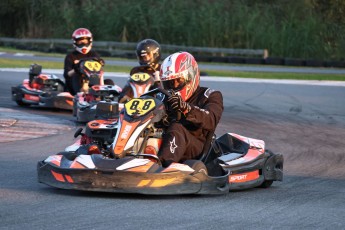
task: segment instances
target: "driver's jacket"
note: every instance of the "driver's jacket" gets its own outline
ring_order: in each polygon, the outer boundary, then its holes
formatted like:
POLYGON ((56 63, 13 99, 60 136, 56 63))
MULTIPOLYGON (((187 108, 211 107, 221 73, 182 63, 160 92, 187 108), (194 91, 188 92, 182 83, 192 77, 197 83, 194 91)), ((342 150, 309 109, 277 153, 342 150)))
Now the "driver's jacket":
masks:
POLYGON ((198 139, 205 143, 206 137, 209 132, 214 132, 221 118, 223 111, 223 99, 222 95, 220 91, 216 91, 212 89, 204 87, 198 87, 192 96, 187 101, 191 107, 190 112, 185 116, 187 117, 182 116, 180 123, 194 136, 198 139))
POLYGON ((83 54, 77 51, 74 51, 66 55, 64 62, 64 71, 63 75, 65 79, 71 78, 68 76, 68 72, 73 69, 74 69, 75 64, 74 63, 75 61, 87 58, 91 58, 95 57, 96 58, 100 58, 99 54, 96 52, 92 50, 90 50, 87 54, 83 54))
POLYGON ((100 58, 99 54, 92 50, 86 54, 83 54, 77 51, 74 51, 66 55, 64 62, 64 71, 63 75, 65 79, 65 91, 69 91, 72 95, 75 95, 78 91, 79 93, 80 86, 80 82, 79 84, 80 79, 79 75, 75 73, 73 75, 69 75, 69 72, 74 69, 75 65, 75 61, 80 61, 81 59, 90 58, 100 58))
POLYGON ((174 162, 183 162, 189 159, 198 159, 202 153, 208 136, 209 134, 213 134, 219 121, 220 121, 223 110, 223 98, 221 92, 212 90, 213 89, 202 87, 198 87, 195 93, 187 101, 191 107, 189 113, 184 116, 182 115, 180 120, 177 122, 172 122, 174 114, 168 111, 167 112, 171 117, 169 126, 164 129, 163 141, 158 154, 159 157, 165 167, 174 162))

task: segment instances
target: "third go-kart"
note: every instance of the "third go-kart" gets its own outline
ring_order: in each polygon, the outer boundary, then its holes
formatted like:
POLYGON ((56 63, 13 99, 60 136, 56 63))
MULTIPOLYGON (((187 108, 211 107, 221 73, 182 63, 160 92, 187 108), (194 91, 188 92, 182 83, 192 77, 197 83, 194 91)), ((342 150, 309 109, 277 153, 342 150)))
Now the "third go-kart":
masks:
POLYGON ((162 129, 155 125, 160 121, 166 121, 165 98, 170 93, 162 89, 156 89, 146 93, 140 97, 127 102, 118 119, 109 119, 107 123, 96 121, 89 122, 84 134, 80 128, 74 136, 80 136, 79 142, 75 144, 74 150, 70 149, 50 156, 44 160, 38 162, 37 167, 38 178, 39 182, 58 188, 66 189, 120 193, 159 194, 223 194, 233 190, 238 190, 259 187, 270 187, 272 183, 283 179, 283 156, 266 150, 264 141, 246 137, 232 133, 227 133, 217 138, 213 133, 209 133, 204 149, 199 158, 178 163, 173 163, 167 167, 163 167, 157 155, 160 146, 162 142, 162 129))
POLYGON ((118 104, 117 99, 122 90, 119 86, 115 85, 113 81, 109 79, 104 79, 104 72, 102 63, 96 59, 84 59, 79 62, 79 71, 82 77, 82 90, 74 97, 73 110, 73 114, 76 118, 78 122, 87 122, 92 120, 96 118, 96 109, 99 102, 108 102, 114 107, 118 108, 118 104))
MULTIPOLYGON (((150 76, 150 74, 145 72, 145 67, 139 66, 141 67, 136 67, 129 78, 127 84, 131 89, 133 93, 133 98, 138 98, 139 97, 143 94, 149 91, 154 84, 154 80, 152 76, 150 76)), ((132 98, 130 98, 126 95, 118 101, 121 103, 124 103, 132 98)))
POLYGON ((23 80, 22 84, 11 88, 12 98, 18 105, 23 106, 35 105, 36 106, 48 108, 56 108, 61 109, 72 110, 73 106, 73 97, 69 92, 64 92, 65 84, 60 78, 53 74, 42 73, 42 65, 34 64, 30 66, 29 74, 29 78, 23 80))

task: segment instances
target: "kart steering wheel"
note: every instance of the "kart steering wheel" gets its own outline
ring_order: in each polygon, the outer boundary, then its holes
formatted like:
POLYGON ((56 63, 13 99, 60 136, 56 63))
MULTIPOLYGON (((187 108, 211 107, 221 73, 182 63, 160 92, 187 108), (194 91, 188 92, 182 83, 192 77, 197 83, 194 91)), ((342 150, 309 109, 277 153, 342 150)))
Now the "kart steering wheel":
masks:
MULTIPOLYGON (((152 96, 158 94, 156 93, 161 93, 167 97, 170 97, 172 95, 171 92, 162 88, 156 88, 154 89, 149 91, 141 95, 141 97, 144 96, 149 95, 147 96, 152 96)), ((179 121, 181 119, 182 113, 181 111, 177 110, 176 113, 176 121, 179 121)), ((166 100, 164 97, 163 102, 164 103, 166 104, 166 100)))

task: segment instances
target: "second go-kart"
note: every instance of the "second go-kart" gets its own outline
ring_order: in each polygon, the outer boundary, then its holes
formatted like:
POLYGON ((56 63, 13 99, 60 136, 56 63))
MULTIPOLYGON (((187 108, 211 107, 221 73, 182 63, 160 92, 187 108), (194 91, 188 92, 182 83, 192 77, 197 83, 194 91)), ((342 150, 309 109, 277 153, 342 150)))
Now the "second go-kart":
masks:
POLYGON ((80 61, 79 66, 79 71, 82 77, 83 81, 83 85, 82 89, 74 98, 73 114, 78 122, 87 122, 92 120, 96 118, 96 110, 98 102, 109 102, 113 106, 117 108, 119 106, 117 101, 118 97, 122 90, 119 86, 115 85, 113 81, 109 79, 104 80, 104 76, 103 65, 96 59, 85 59, 80 61))
POLYGON ((283 177, 283 156, 266 150, 264 141, 246 137, 232 133, 227 133, 217 138, 213 133, 209 133, 204 149, 199 158, 179 163, 172 163, 167 167, 163 167, 157 155, 160 146, 162 142, 162 129, 156 127, 156 122, 164 120, 167 116, 164 97, 170 93, 162 89, 156 89, 146 93, 139 98, 133 99, 126 103, 118 119, 108 120, 108 124, 103 121, 89 121, 85 134, 79 129, 74 136, 81 136, 79 142, 75 144, 74 150, 64 151, 50 156, 44 160, 37 162, 38 181, 55 188, 89 191, 95 191, 119 193, 157 194, 224 194, 230 191, 260 187, 270 187, 274 181, 281 181, 283 177))
POLYGON ((31 105, 48 108, 56 108, 61 109, 72 110, 73 106, 73 97, 69 92, 64 92, 65 84, 60 78, 55 75, 42 73, 42 65, 34 64, 30 66, 29 74, 29 78, 23 80, 22 84, 11 88, 12 98, 18 105, 23 106, 29 106, 31 105))

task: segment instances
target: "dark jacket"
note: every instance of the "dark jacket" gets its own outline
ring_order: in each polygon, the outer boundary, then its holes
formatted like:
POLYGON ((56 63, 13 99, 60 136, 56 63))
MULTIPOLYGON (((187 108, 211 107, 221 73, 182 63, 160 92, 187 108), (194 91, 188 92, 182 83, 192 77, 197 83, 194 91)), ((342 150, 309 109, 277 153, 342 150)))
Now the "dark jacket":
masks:
POLYGON ((190 131, 192 135, 196 137, 203 142, 206 142, 206 137, 209 132, 214 132, 221 118, 223 111, 223 99, 222 95, 220 91, 216 91, 209 88, 203 87, 198 87, 192 96, 187 101, 191 106, 191 110, 186 116, 181 118, 180 122, 186 129, 190 131))
POLYGON ((90 50, 87 54, 83 54, 77 51, 74 51, 66 55, 64 63, 64 71, 63 75, 65 79, 67 79, 69 78, 68 73, 70 71, 73 69, 74 69, 75 64, 74 63, 75 60, 79 60, 93 57, 100 58, 99 54, 96 52, 92 50, 90 50))

